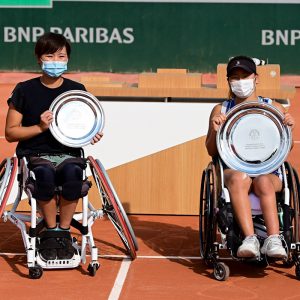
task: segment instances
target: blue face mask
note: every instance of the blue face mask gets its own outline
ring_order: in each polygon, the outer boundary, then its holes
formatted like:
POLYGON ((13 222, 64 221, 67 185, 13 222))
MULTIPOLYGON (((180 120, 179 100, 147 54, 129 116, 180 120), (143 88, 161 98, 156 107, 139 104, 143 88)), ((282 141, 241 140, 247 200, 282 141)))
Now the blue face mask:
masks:
POLYGON ((62 75, 67 69, 67 61, 42 61, 42 63, 41 67, 44 73, 51 77, 58 77, 62 75))

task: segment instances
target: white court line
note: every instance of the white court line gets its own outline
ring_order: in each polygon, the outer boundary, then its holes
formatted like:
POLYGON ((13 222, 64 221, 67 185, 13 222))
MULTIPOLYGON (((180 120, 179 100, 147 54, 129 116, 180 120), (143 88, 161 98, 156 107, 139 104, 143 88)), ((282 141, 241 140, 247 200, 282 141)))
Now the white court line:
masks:
POLYGON ((117 276, 113 287, 109 296, 108 300, 115 300, 119 299, 127 274, 131 263, 131 260, 127 258, 124 258, 122 262, 117 276))
MULTIPOLYGON (((135 257, 138 259, 163 259, 182 260, 203 260, 203 258, 199 256, 161 256, 163 255, 155 256, 150 256, 152 255, 146 256, 141 256, 143 255, 135 257)), ((98 255, 99 258, 122 258, 122 264, 125 260, 131 262, 131 258, 130 256, 122 255, 98 255)), ((3 256, 26 256, 26 253, 0 253, 0 257, 3 256)), ((218 260, 235 260, 235 259, 229 256, 227 257, 219 257, 218 260)), ((86 257, 89 257, 91 255, 86 255, 86 257)))
MULTIPOLYGON (((202 258, 197 256, 168 256, 156 255, 158 256, 152 255, 148 255, 150 256, 144 255, 139 255, 135 258, 140 259, 175 259, 182 260, 180 259, 191 260, 202 260, 202 258)), ((98 255, 99 258, 121 258, 124 260, 131 260, 131 258, 130 256, 122 255, 98 255)), ((0 256, 26 256, 26 253, 0 253, 0 256)), ((88 257, 91 255, 85 255, 88 257)))
POLYGON ((14 256, 12 255, 17 256, 26 256, 26 253, 0 253, 0 256, 14 256))

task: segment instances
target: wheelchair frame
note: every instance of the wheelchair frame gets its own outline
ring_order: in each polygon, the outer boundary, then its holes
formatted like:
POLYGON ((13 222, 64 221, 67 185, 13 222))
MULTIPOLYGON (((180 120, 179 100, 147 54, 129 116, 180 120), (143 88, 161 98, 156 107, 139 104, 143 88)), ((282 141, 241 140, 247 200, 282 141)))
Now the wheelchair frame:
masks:
MULTIPOLYGON (((81 263, 86 264, 86 252, 88 247, 91 257, 87 272, 94 277, 100 265, 98 261, 98 250, 95 244, 92 232, 92 226, 96 219, 100 219, 107 215, 115 228, 132 260, 136 259, 136 252, 138 249, 137 241, 133 230, 125 212, 104 168, 100 161, 88 156, 86 160, 96 184, 102 204, 102 209, 95 209, 88 198, 88 195, 82 197, 82 212, 74 214, 71 225, 81 233, 82 237, 81 246, 73 236, 72 241, 75 252, 74 256, 70 259, 65 259, 45 260, 40 257, 37 245, 39 232, 44 226, 43 218, 38 216, 38 207, 36 199, 32 197, 31 191, 26 184, 28 177, 35 174, 27 168, 27 162, 25 158, 19 160, 15 157, 4 160, 0 166, 0 191, 1 201, 0 212, 3 212, 14 182, 17 169, 18 191, 16 198, 10 211, 4 211, 2 216, 5 221, 9 220, 20 229, 27 256, 27 263, 29 270, 29 277, 33 279, 37 279, 41 277, 43 273, 43 269, 52 269, 75 268, 81 263), (28 214, 17 213, 18 206, 21 201, 23 191, 27 194, 31 207, 30 215, 28 214), (29 228, 25 225, 29 222, 29 228)), ((86 170, 84 170, 83 179, 86 180, 86 170)))
MULTIPOLYGON (((202 174, 200 196, 199 226, 200 248, 200 252, 201 256, 207 264, 213 267, 213 274, 214 278, 220 281, 226 280, 229 276, 230 272, 229 267, 223 262, 219 261, 220 257, 220 250, 229 250, 232 258, 238 260, 253 260, 263 265, 267 264, 266 257, 261 256, 253 259, 244 259, 236 257, 236 251, 243 238, 239 239, 242 230, 234 228, 234 224, 238 226, 233 216, 228 189, 224 185, 223 167, 220 158, 214 158, 208 165, 202 174), (220 219, 220 212, 222 208, 226 210, 227 215, 231 223, 232 228, 226 228, 220 219)), ((285 237, 288 258, 285 262, 285 266, 290 266, 295 265, 295 273, 297 278, 300 279, 300 252, 299 229, 300 212, 299 209, 299 194, 300 188, 298 174, 287 161, 281 166, 283 177, 283 190, 278 194, 282 197, 277 202, 282 216, 282 220, 280 228, 280 233, 285 237)), ((264 239, 258 236, 261 241, 264 239)))

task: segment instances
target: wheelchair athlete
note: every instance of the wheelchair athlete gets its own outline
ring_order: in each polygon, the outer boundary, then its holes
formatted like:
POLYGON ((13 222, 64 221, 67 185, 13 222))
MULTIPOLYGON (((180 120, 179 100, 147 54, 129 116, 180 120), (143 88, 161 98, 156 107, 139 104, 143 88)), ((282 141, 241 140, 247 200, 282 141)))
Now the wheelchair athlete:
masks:
MULTIPOLYGON (((276 193, 282 190, 282 174, 280 174, 280 168, 271 174, 261 175, 252 179, 245 173, 224 166, 224 182, 229 191, 231 201, 235 216, 244 235, 244 239, 237 252, 237 257, 258 257, 261 253, 270 257, 281 258, 286 258, 287 254, 282 243, 282 238, 279 234, 279 224, 276 201, 276 193), (257 237, 254 233, 254 229, 251 211, 251 205, 249 197, 250 192, 254 193, 260 200, 260 204, 267 230, 268 237, 264 240, 264 244, 261 248, 257 237)), ((285 111, 284 107, 268 98, 264 98, 257 95, 256 90, 256 85, 258 82, 258 76, 256 70, 256 65, 251 57, 244 56, 236 56, 229 61, 227 67, 227 78, 230 90, 229 100, 215 106, 210 116, 209 127, 206 140, 206 145, 209 155, 213 157, 218 155, 216 140, 216 135, 219 128, 226 121, 226 114, 233 106, 243 102, 252 101, 265 102, 278 108, 284 115, 283 123, 289 126, 293 129, 295 122, 292 116, 285 111)))
MULTIPOLYGON (((67 64, 71 51, 70 45, 63 35, 52 33, 47 33, 39 38, 35 46, 35 54, 42 71, 42 76, 18 83, 8 101, 9 108, 6 121, 5 135, 8 142, 18 142, 16 153, 19 158, 26 157, 29 169, 34 173, 33 190, 33 196, 37 201, 46 225, 46 230, 42 233, 39 253, 44 260, 69 259, 73 257, 74 252, 70 232, 70 224, 79 199, 82 195, 83 173, 85 162, 81 155, 81 149, 64 146, 55 139, 48 128, 53 119, 53 114, 48 109, 55 98, 64 92, 71 90, 86 90, 83 85, 60 76, 67 70, 67 64), (59 224, 57 224, 57 206, 59 206, 59 224), (60 187, 59 193, 56 188, 60 187)), ((98 132, 90 143, 94 144, 99 141, 103 134, 98 132)))

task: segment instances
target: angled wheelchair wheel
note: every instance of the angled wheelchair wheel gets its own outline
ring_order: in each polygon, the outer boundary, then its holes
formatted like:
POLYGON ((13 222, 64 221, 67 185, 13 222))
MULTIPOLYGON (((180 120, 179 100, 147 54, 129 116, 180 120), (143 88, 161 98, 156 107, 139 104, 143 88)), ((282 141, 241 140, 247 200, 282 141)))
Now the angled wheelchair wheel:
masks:
POLYGON ((201 182, 200 199, 199 225, 200 243, 200 253, 202 257, 206 262, 211 263, 211 259, 213 254, 214 248, 214 242, 216 242, 216 219, 214 211, 215 211, 217 203, 216 175, 215 165, 211 162, 208 166, 206 170, 203 171, 201 182))
POLYGON ((136 251, 138 250, 138 246, 136 238, 130 223, 120 201, 117 196, 116 192, 115 192, 107 174, 103 166, 99 160, 96 160, 90 156, 86 159, 89 163, 91 171, 101 197, 104 212, 108 217, 114 226, 123 243, 125 247, 129 253, 132 259, 136 259, 136 251))
POLYGON ((10 195, 11 189, 12 189, 16 174, 18 165, 16 156, 12 158, 8 158, 3 160, 0 165, 0 217, 1 217, 5 208, 8 199, 10 195))
POLYGON ((298 243, 300 239, 299 234, 300 219, 300 215, 299 206, 300 208, 299 199, 300 187, 298 174, 297 173, 288 162, 285 162, 285 167, 287 171, 287 176, 288 184, 290 191, 290 205, 291 213, 290 220, 291 224, 290 224, 292 231, 291 241, 295 243, 298 243))

